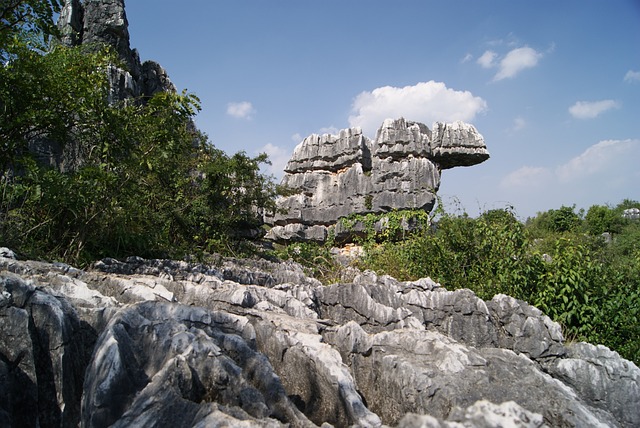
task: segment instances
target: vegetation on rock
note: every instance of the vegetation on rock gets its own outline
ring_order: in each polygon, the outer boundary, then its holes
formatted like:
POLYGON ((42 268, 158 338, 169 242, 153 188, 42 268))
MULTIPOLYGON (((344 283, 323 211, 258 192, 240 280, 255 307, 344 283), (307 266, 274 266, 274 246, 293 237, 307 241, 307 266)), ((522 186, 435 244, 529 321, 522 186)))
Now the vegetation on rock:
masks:
MULTIPOLYGON (((468 288, 487 301, 497 294, 506 294, 533 304, 562 325, 568 338, 607 345, 632 361, 640 361, 640 221, 622 217, 624 208, 640 207, 640 202, 626 200, 615 207, 593 206, 586 213, 567 207, 540 213, 525 223, 519 222, 511 208, 489 210, 474 219, 465 213, 455 215, 438 210, 431 226, 403 236, 365 234, 361 242, 365 255, 353 263, 361 269, 369 269, 402 280, 413 280, 429 276, 449 290, 468 288), (610 243, 602 237, 605 231, 611 235, 610 243)), ((313 256, 327 250, 317 247, 314 251, 307 245, 304 250, 304 257, 296 258, 299 262, 310 264, 317 270, 326 271, 325 259, 313 256), (322 260, 322 270, 314 261, 322 260)), ((369 217, 367 224, 374 224, 377 220, 369 217)), ((331 279, 338 275, 325 275, 331 279)))
MULTIPOLYGON (((261 173, 260 165, 268 160, 265 155, 251 157, 242 152, 230 156, 215 148, 193 125, 193 118, 199 109, 197 96, 189 93, 159 92, 150 99, 128 100, 118 103, 109 103, 109 84, 106 71, 111 66, 121 66, 112 50, 39 44, 35 49, 32 41, 35 33, 45 39, 43 29, 53 29, 52 25, 28 20, 34 14, 48 18, 40 10, 51 2, 19 2, 29 8, 21 16, 28 21, 0 26, 0 51, 6 60, 0 68, 0 241, 24 257, 49 259, 82 265, 106 256, 117 257, 130 255, 176 257, 203 252, 233 253, 244 242, 238 232, 259 228, 262 222, 261 210, 271 209, 276 190, 270 178, 261 173), (70 153, 74 165, 66 165, 54 160, 47 163, 37 159, 38 146, 53 147, 60 153, 70 153)), ((22 5, 13 12, 22 13, 22 5)))

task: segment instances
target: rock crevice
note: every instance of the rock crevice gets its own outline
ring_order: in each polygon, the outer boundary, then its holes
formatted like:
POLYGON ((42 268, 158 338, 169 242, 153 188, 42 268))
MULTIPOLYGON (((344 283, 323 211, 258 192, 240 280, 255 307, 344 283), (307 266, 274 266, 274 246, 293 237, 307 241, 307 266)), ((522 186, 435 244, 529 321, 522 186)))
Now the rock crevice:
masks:
POLYGON ((325 286, 304 275, 298 265, 223 258, 213 266, 166 260, 104 260, 85 271, 64 265, 0 258, 0 421, 3 425, 44 426, 49 424, 92 427, 145 425, 152 426, 193 427, 222 422, 236 426, 426 426, 580 426, 636 427, 640 422, 640 368, 606 348, 583 343, 565 343, 559 326, 529 304, 501 294, 485 302, 468 290, 448 291, 428 278, 406 282, 364 271, 349 282, 325 286))

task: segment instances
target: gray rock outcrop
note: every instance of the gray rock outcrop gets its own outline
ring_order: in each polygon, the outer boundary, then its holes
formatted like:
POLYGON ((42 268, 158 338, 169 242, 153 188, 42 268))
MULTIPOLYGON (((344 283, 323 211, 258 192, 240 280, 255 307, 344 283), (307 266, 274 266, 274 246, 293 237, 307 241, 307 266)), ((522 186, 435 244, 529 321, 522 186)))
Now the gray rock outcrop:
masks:
POLYGON ((332 227, 340 220, 352 214, 383 213, 396 209, 420 209, 428 212, 433 208, 443 169, 479 164, 490 157, 483 139, 472 125, 459 122, 451 124, 436 123, 432 132, 426 125, 401 119, 394 120, 388 119, 382 125, 373 141, 364 136, 360 128, 351 128, 340 131, 338 135, 312 135, 303 140, 296 148, 285 169, 282 185, 291 190, 292 194, 278 199, 278 210, 274 216, 267 220, 274 225, 266 237, 276 241, 325 241, 332 227))
POLYGON ((593 426, 634 427, 640 425, 640 368, 606 348, 583 343, 565 343, 559 325, 528 304, 500 294, 485 302, 468 290, 448 291, 427 278, 406 283, 370 272, 359 273, 352 281, 326 286, 306 276, 297 264, 244 260, 222 259, 214 266, 166 260, 106 259, 84 271, 65 265, 0 258, 0 426, 151 426, 166 427, 243 426, 321 426, 404 427, 593 426))
POLYGON ((623 218, 631 220, 636 220, 640 219, 640 209, 636 208, 628 208, 630 209, 625 209, 622 214, 623 218))
MULTIPOLYGON (((141 62, 137 49, 131 49, 124 0, 65 0, 57 23, 61 36, 60 42, 67 46, 83 46, 87 49, 97 49, 105 45, 111 47, 117 55, 120 63, 109 66, 106 71, 109 84, 108 102, 112 104, 135 102, 144 103, 157 92, 175 92, 176 88, 168 77, 167 72, 157 63, 153 61, 141 62)), ((77 170, 82 165, 86 156, 74 141, 55 141, 46 135, 29 141, 29 150, 41 164, 50 166, 64 172, 77 170)))
POLYGON ((143 96, 148 97, 159 91, 175 91, 175 87, 169 79, 165 70, 157 63, 153 61, 148 61, 141 63, 139 55, 136 49, 131 48, 127 19, 124 0, 66 0, 58 20, 58 26, 62 35, 61 42, 68 46, 75 46, 84 45, 89 47, 106 45, 112 47, 125 67, 121 68, 114 66, 108 71, 112 90, 111 97, 112 102, 143 96))

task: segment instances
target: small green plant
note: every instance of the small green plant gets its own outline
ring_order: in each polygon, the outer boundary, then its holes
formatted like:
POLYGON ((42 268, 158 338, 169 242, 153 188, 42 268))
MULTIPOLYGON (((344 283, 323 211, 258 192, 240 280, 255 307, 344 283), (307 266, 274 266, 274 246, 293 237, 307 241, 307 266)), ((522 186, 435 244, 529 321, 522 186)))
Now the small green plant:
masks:
POLYGON ((324 284, 334 283, 339 281, 343 267, 337 263, 331 252, 331 245, 316 243, 303 242, 290 244, 281 247, 275 251, 276 257, 281 260, 292 260, 300 264, 306 268, 311 276, 319 280, 324 284))
POLYGON ((372 206, 373 196, 371 195, 367 195, 365 198, 365 207, 367 210, 371 210, 373 205, 372 206))
POLYGON ((430 223, 430 215, 423 210, 392 210, 392 211, 380 214, 369 213, 365 214, 354 214, 344 217, 339 220, 343 229, 347 231, 352 230, 359 224, 363 227, 362 238, 358 239, 360 244, 370 244, 376 242, 385 242, 404 239, 411 234, 428 227, 430 223))

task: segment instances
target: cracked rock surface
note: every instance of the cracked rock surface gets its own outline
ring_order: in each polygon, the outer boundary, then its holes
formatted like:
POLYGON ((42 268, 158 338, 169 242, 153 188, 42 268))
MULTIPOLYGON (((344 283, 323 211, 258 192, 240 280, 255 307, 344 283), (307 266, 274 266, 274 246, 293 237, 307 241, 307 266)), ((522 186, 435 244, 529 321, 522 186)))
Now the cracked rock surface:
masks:
POLYGON ((400 119, 386 119, 377 132, 376 138, 372 140, 365 136, 360 128, 343 129, 336 135, 312 135, 304 139, 295 149, 285 169, 282 185, 291 190, 291 194, 278 200, 278 210, 268 222, 274 225, 267 235, 269 239, 285 242, 300 241, 325 241, 334 227, 336 239, 348 241, 350 236, 341 236, 338 220, 353 214, 382 214, 393 210, 420 209, 430 212, 433 207, 440 184, 442 169, 476 165, 488 159, 489 155, 483 138, 472 125, 461 122, 447 124, 436 122, 431 130, 424 124, 400 119))
POLYGON ((66 265, 0 258, 0 426, 47 426, 120 427, 129 426, 184 427, 233 426, 491 427, 592 426, 631 427, 640 426, 640 369, 605 347, 582 343, 565 343, 559 326, 534 307, 502 294, 484 302, 468 290, 447 291, 427 278, 406 283, 370 272, 361 272, 350 282, 325 286, 306 276, 298 264, 226 259, 212 266, 167 260, 146 260, 134 257, 121 261, 106 259, 83 271, 66 265))

